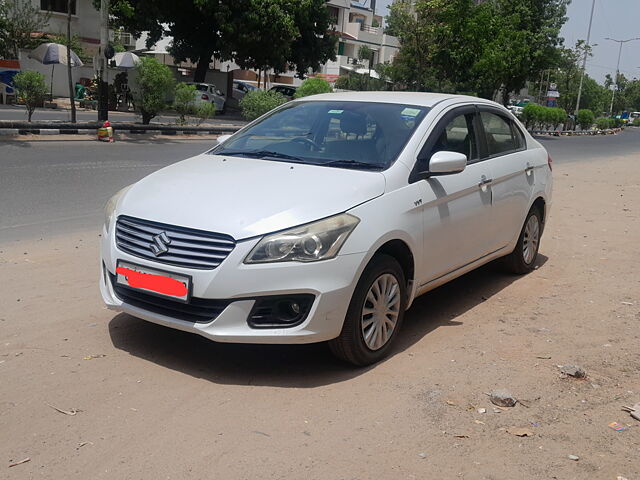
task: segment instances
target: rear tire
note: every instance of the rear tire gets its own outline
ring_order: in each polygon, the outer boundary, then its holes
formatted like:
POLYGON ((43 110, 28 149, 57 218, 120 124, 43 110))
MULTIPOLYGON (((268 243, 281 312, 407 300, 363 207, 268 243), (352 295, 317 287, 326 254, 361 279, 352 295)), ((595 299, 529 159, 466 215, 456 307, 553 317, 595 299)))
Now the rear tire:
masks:
POLYGON ((388 355, 402 324, 407 301, 405 276, 399 263, 391 256, 380 254, 373 258, 360 277, 349 306, 340 336, 328 343, 334 356, 358 366, 366 366, 379 361, 388 355))
POLYGON ((537 207, 532 207, 527 216, 523 226, 516 246, 512 253, 504 258, 504 265, 511 273, 518 274, 523 274, 528 273, 534 269, 537 258, 540 240, 543 228, 541 214, 537 207))

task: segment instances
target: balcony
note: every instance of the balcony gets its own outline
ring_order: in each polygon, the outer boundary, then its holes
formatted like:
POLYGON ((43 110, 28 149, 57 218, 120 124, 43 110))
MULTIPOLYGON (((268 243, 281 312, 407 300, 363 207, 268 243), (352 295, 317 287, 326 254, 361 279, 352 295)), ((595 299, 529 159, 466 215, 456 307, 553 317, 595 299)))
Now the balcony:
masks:
POLYGON ((355 39, 367 42, 379 44, 382 42, 383 30, 381 27, 374 27, 370 25, 359 22, 351 22, 346 25, 345 33, 355 39))
POLYGON ((109 30, 109 40, 112 42, 117 42, 121 44, 126 47, 135 47, 136 41, 132 34, 125 32, 119 31, 109 30))

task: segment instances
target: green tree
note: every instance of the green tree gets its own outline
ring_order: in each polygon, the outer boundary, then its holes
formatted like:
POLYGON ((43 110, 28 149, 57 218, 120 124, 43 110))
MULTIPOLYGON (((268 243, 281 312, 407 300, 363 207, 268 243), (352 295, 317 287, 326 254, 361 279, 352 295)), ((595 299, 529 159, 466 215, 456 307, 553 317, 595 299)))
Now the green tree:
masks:
POLYGON ((255 90, 248 93, 244 96, 240 102, 240 106, 244 117, 249 120, 253 120, 288 101, 281 93, 274 91, 255 90))
POLYGON ((0 3, 0 58, 5 58, 9 56, 9 50, 7 34, 8 23, 9 21, 7 17, 8 11, 7 5, 4 1, 0 3))
POLYGON ((474 18, 481 16, 485 19, 477 30, 481 30, 488 36, 479 42, 481 55, 471 70, 472 75, 478 78, 478 90, 486 97, 492 87, 495 93, 500 88, 502 100, 507 105, 509 93, 518 91, 524 87, 528 79, 536 77, 542 70, 555 66, 558 60, 558 48, 561 44, 560 30, 566 19, 566 7, 569 0, 493 0, 477 5, 478 14, 474 18))
POLYGON ((215 113, 215 104, 208 102, 202 102, 195 108, 194 115, 197 120, 196 124, 199 126, 206 120, 214 117, 215 113))
POLYGON ((288 59, 289 67, 296 70, 298 78, 303 78, 308 71, 318 71, 323 64, 330 60, 335 60, 338 36, 334 34, 335 30, 325 0, 300 0, 295 3, 294 22, 299 32, 293 43, 291 53, 288 59))
POLYGON ((300 98, 308 96, 313 95, 324 93, 330 93, 332 89, 329 83, 325 80, 321 78, 317 77, 312 77, 303 81, 303 82, 297 89, 294 98, 300 98))
POLYGON ((562 43, 558 33, 564 22, 568 0, 488 0, 480 3, 473 0, 416 0, 415 2, 399 1, 392 4, 387 21, 387 33, 398 36, 402 46, 393 63, 394 74, 390 75, 408 87, 417 90, 462 91, 474 91, 487 98, 494 98, 501 90, 503 102, 507 103, 510 92, 519 91, 529 79, 557 61, 557 47, 562 43))
POLYGON ((176 85, 174 93, 174 108, 179 115, 178 123, 182 125, 186 124, 186 116, 194 113, 195 107, 196 89, 195 85, 189 85, 181 82, 176 85))
POLYGON ((134 102, 142 117, 143 124, 149 124, 151 120, 167 106, 166 100, 170 95, 174 87, 175 81, 171 71, 166 65, 159 63, 156 59, 148 57, 144 57, 136 67, 137 79, 138 87, 133 91, 134 102))
MULTIPOLYGON (((331 25, 329 16, 324 0, 191 0, 180 2, 178 9, 173 0, 112 0, 110 11, 116 24, 137 35, 144 31, 149 31, 148 46, 154 44, 164 35, 170 35, 174 39, 168 50, 178 62, 189 60, 197 65, 194 75, 195 82, 204 82, 208 66, 213 57, 225 60, 234 59, 240 66, 262 70, 273 68, 278 74, 290 66, 294 67, 302 78, 309 68, 315 70, 329 59, 335 59, 335 36, 327 34, 331 25)), ((94 5, 99 4, 99 0, 94 0, 94 5)))
POLYGON ((17 59, 20 48, 34 48, 39 43, 31 37, 31 33, 42 31, 49 21, 50 17, 50 13, 44 13, 29 0, 3 0, 0 4, 0 56, 17 59))
POLYGON ((582 109, 577 112, 577 122, 580 126, 582 130, 589 130, 595 122, 595 117, 592 111, 587 109, 582 109))
POLYGON ((32 115, 36 107, 41 106, 43 102, 47 92, 44 76, 38 72, 30 71, 25 71, 19 73, 14 76, 13 81, 17 91, 19 101, 25 104, 28 115, 28 121, 31 122, 32 115))
MULTIPOLYGON (((210 62, 213 56, 220 58, 228 58, 231 53, 233 33, 230 27, 234 12, 235 0, 208 1, 204 0, 189 0, 181 2, 178 7, 173 0, 112 0, 110 4, 110 13, 116 26, 121 27, 137 36, 144 32, 148 32, 147 47, 151 47, 164 35, 173 36, 173 42, 168 49, 177 62, 189 60, 197 65, 194 76, 194 81, 203 82, 210 62)), ((99 7, 100 0, 94 0, 94 6, 99 7)))

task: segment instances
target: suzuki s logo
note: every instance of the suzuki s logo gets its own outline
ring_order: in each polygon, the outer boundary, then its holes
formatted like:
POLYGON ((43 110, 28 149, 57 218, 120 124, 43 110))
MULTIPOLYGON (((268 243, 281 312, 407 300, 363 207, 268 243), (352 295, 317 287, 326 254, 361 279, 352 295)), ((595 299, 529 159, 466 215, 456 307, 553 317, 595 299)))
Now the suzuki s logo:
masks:
POLYGON ((162 233, 156 235, 152 237, 153 242, 149 246, 151 250, 156 257, 168 252, 169 251, 168 246, 171 242, 171 239, 167 236, 165 232, 160 232, 162 233))

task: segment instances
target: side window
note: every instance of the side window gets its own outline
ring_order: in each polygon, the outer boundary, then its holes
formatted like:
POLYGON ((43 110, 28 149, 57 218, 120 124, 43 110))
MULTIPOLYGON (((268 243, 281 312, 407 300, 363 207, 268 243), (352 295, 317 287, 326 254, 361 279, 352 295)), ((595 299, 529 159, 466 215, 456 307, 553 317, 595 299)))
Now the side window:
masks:
POLYGON ((472 161, 478 158, 476 140, 473 125, 473 120, 474 114, 470 113, 460 115, 451 120, 446 126, 439 136, 427 158, 429 158, 435 153, 439 151, 449 151, 461 153, 467 156, 468 161, 472 161))
POLYGON ((480 116, 484 129, 488 151, 488 155, 492 155, 505 154, 520 149, 516 142, 509 120, 499 115, 488 112, 481 112, 480 116))
POLYGON ((514 136, 517 149, 524 149, 526 146, 526 141, 524 136, 520 128, 518 128, 514 122, 510 122, 513 133, 514 136))

